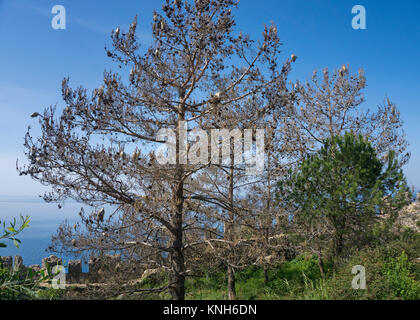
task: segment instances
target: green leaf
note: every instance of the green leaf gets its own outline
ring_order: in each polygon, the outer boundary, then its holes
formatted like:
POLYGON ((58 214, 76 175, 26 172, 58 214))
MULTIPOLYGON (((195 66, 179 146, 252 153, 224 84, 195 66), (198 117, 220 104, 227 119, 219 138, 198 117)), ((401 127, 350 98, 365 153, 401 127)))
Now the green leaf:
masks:
POLYGON ((5 248, 8 246, 4 243, 0 243, 0 248, 5 248))
POLYGON ((27 218, 29 219, 24 223, 24 226, 23 224, 22 229, 26 228, 26 226, 27 228, 30 221, 28 216, 27 218))
POLYGON ((13 239, 13 242, 17 249, 18 247, 19 249, 19 241, 17 239, 13 239))

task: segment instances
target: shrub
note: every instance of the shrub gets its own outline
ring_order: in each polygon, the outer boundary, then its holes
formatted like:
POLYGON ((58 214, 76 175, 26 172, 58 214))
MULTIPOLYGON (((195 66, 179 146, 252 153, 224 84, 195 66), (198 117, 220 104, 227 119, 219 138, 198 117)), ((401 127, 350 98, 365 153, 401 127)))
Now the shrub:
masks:
MULTIPOLYGON (((419 271, 419 266, 412 263, 404 250, 398 252, 395 250, 403 244, 399 241, 375 248, 367 248, 355 251, 348 261, 343 261, 338 265, 335 273, 324 282, 312 283, 306 287, 302 297, 305 298, 311 298, 316 297, 321 299, 368 300, 420 299, 420 285, 418 277, 419 271), (353 289, 351 284, 354 276, 351 272, 353 265, 361 265, 365 267, 366 273, 366 290, 357 290, 353 289)), ((405 243, 405 247, 410 247, 410 243, 405 243)))
POLYGON ((50 279, 50 277, 46 275, 41 271, 34 271, 30 269, 25 273, 23 274, 19 272, 10 271, 0 266, 0 300, 4 300, 41 299, 46 297, 41 295, 42 291, 47 289, 40 286, 41 283, 50 279))
POLYGON ((399 298, 412 300, 415 299, 420 299, 420 284, 413 277, 412 273, 413 267, 413 263, 410 262, 406 253, 403 251, 401 255, 397 259, 392 258, 390 262, 386 263, 383 269, 384 274, 386 275, 389 282, 391 288, 395 296, 399 298))

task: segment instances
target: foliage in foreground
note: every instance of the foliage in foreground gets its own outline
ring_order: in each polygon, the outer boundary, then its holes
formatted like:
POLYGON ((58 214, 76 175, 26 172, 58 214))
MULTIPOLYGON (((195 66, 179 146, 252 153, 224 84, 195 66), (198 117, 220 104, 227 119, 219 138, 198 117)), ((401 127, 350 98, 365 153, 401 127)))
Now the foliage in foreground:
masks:
MULTIPOLYGON (((36 271, 29 269, 23 272, 18 270, 9 270, 4 267, 0 260, 0 300, 4 300, 11 299, 15 300, 28 299, 36 299, 49 298, 49 293, 45 294, 45 288, 41 287, 40 284, 50 279, 50 275, 48 273, 41 271, 36 271)), ((0 225, 4 228, 0 234, 0 240, 11 240, 16 247, 19 248, 20 240, 15 237, 28 227, 30 221, 29 216, 24 217, 20 216, 20 224, 18 224, 16 219, 15 219, 7 225, 5 221, 0 221, 0 225)), ((0 242, 0 248, 4 248, 7 247, 6 243, 0 242)))
MULTIPOLYGON (((268 271, 269 277, 269 284, 264 286, 264 272, 262 268, 250 267, 237 273, 237 293, 238 299, 245 300, 294 300, 298 299, 313 300, 420 300, 420 264, 415 262, 420 251, 420 234, 407 231, 400 236, 387 243, 374 247, 367 247, 355 250, 349 258, 334 264, 330 261, 326 261, 325 268, 325 279, 321 276, 316 255, 308 254, 302 254, 290 261, 278 261, 276 265, 268 271), (351 284, 354 276, 351 272, 353 265, 363 265, 366 270, 366 290, 354 290, 351 284)), ((186 283, 187 299, 192 300, 227 300, 227 275, 223 267, 219 271, 199 277, 189 278, 186 283)), ((92 290, 84 290, 73 288, 67 291, 37 288, 29 286, 33 291, 22 290, 17 292, 14 298, 23 299, 103 299, 92 290)), ((153 274, 138 286, 139 291, 143 288, 158 288, 167 284, 168 279, 164 272, 153 274)), ((126 299, 170 299, 169 293, 155 293, 144 295, 124 295, 119 298, 126 299)), ((5 275, 2 270, 0 279, 5 275)))
POLYGON ((367 248, 355 251, 347 262, 342 262, 333 275, 325 280, 311 283, 309 290, 305 290, 302 298, 307 299, 318 299, 373 300, 416 300, 420 299, 420 264, 415 262, 416 256, 419 252, 420 242, 419 234, 411 235, 409 240, 401 241, 396 241, 390 244, 375 248, 367 248), (354 290, 350 284, 354 276, 351 272, 353 265, 361 265, 365 267, 366 271, 366 290, 354 290))
MULTIPOLYGON (((21 223, 18 227, 17 224, 16 218, 11 222, 10 222, 7 227, 6 221, 1 221, 0 219, 0 226, 2 226, 2 231, 0 234, 0 241, 7 240, 11 240, 17 248, 19 248, 20 240, 16 238, 17 235, 21 233, 24 229, 28 227, 30 221, 29 216, 24 217, 20 216, 21 223)), ((7 247, 6 243, 2 242, 0 242, 0 248, 4 248, 7 247)))
POLYGON ((8 270, 0 266, 0 300, 25 300, 48 299, 55 297, 48 292, 46 288, 40 285, 50 279, 50 276, 40 271, 35 271, 31 269, 24 273, 8 270))
MULTIPOLYGON (((377 246, 355 249, 348 258, 337 261, 325 261, 325 278, 322 277, 319 269, 317 256, 307 253, 302 254, 290 261, 279 261, 268 271, 269 281, 268 285, 264 285, 264 269, 257 267, 250 267, 238 272, 236 277, 237 293, 237 298, 243 300, 350 300, 420 300, 420 265, 416 260, 420 251, 420 234, 409 231, 405 231, 402 235, 398 236, 386 243, 377 246), (355 275, 351 272, 354 265, 363 265, 366 270, 366 290, 356 290, 352 288, 352 280, 355 275)), ((227 278, 225 267, 220 270, 197 277, 188 278, 186 284, 187 300, 224 300, 228 299, 227 278)), ((146 288, 159 288, 166 285, 168 280, 167 276, 164 272, 153 274, 138 286, 139 290, 146 288)), ((56 298, 71 299, 102 299, 91 291, 84 291, 74 288, 70 291, 58 293, 56 298)), ((123 295, 119 299, 171 299, 167 292, 160 293, 155 293, 144 295, 123 295)))

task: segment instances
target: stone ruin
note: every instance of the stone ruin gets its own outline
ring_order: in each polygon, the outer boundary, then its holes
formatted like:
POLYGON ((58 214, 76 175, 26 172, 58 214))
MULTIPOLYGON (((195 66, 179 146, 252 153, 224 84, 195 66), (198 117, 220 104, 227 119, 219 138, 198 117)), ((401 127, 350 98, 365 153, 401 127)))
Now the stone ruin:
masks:
POLYGON ((398 217, 396 221, 397 225, 403 226, 404 227, 409 228, 417 232, 420 232, 420 191, 416 196, 416 201, 413 202, 401 210, 398 217))
MULTIPOLYGON (((88 264, 88 272, 84 273, 82 270, 82 260, 69 260, 67 266, 66 279, 66 283, 72 284, 85 283, 99 283, 103 282, 113 275, 122 270, 124 264, 121 260, 121 255, 106 255, 99 257, 90 257, 88 264)), ((23 264, 23 260, 21 256, 16 256, 13 258, 10 256, 0 256, 0 264, 6 269, 24 274, 30 269, 34 271, 48 270, 52 270, 53 267, 59 265, 63 265, 62 259, 52 255, 42 260, 42 265, 31 265, 27 267, 23 264)))

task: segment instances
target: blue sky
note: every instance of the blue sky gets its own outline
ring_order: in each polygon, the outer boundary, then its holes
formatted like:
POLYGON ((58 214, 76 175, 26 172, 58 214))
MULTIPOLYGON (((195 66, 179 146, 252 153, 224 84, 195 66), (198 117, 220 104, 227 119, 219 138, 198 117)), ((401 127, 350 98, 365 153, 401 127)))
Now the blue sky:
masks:
MULTIPOLYGON (((94 0, 86 1, 77 0, 59 1, 0 0, 0 166, 0 194, 13 195, 35 195, 45 190, 27 177, 19 177, 15 169, 16 158, 23 159, 23 138, 28 124, 36 128, 36 122, 28 116, 35 111, 39 112, 51 104, 60 103, 60 88, 62 79, 68 75, 72 86, 82 85, 91 88, 99 85, 104 70, 114 66, 106 56, 104 46, 110 43, 109 34, 117 25, 126 29, 135 15, 139 16, 139 36, 142 43, 147 44, 151 39, 150 23, 153 9, 161 7, 161 1, 129 0, 119 2, 94 0), (54 30, 51 26, 53 5, 65 5, 67 20, 67 30, 54 30)), ((420 10, 420 0, 391 1, 327 0, 242 0, 236 15, 239 29, 256 37, 260 37, 263 26, 273 21, 277 24, 285 58, 294 52, 298 57, 291 78, 308 79, 314 69, 335 68, 348 63, 354 71, 363 66, 367 75, 366 107, 375 108, 387 96, 399 106, 413 157, 405 169, 410 184, 420 189, 420 172, 417 167, 420 160, 419 124, 420 120, 419 95, 420 73, 420 25, 418 17, 420 10), (353 30, 351 26, 352 15, 351 8, 358 4, 364 5, 367 12, 367 30, 353 30)))

